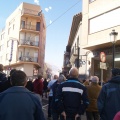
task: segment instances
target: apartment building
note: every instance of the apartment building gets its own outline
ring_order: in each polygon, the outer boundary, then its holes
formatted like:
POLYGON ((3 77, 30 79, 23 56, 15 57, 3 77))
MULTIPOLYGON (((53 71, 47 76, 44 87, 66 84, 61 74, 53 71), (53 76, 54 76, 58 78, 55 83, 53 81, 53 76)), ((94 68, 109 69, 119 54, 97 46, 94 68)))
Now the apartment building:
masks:
POLYGON ((110 75, 110 71, 112 67, 113 63, 113 52, 115 55, 115 67, 120 67, 120 16, 120 0, 83 0, 82 17, 82 34, 81 41, 82 39, 83 48, 90 51, 91 52, 88 52, 87 57, 88 60, 91 59, 90 65, 88 69, 90 70, 90 75, 97 75, 99 78, 104 80, 104 81, 108 80, 110 75), (100 66, 101 62, 100 57, 100 53, 103 52, 104 52, 106 61, 104 62, 106 66, 106 68, 104 69, 102 68, 101 70, 100 66), (116 40, 114 37, 115 42, 114 43, 110 37, 110 33, 113 31, 111 30, 115 30, 116 34, 116 40), (114 44, 115 46, 115 51, 112 51, 113 47, 114 44), (92 53, 92 55, 90 58, 88 53, 92 53))
POLYGON ((42 13, 42 10, 40 6, 27 3, 23 3, 25 2, 21 3, 19 7, 7 18, 5 27, 0 33, 0 63, 2 63, 4 65, 6 74, 9 74, 10 69, 16 68, 17 69, 24 70, 28 77, 29 76, 33 76, 38 74, 39 73, 43 73, 44 65, 45 53, 46 33, 46 25, 45 21, 44 16, 42 13))

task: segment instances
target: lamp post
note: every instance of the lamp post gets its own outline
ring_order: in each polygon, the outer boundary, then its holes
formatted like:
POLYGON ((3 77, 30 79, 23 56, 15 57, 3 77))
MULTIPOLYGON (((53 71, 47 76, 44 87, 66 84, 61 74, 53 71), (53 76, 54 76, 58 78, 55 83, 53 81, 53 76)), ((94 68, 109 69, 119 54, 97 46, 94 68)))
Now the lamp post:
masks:
POLYGON ((79 59, 80 47, 78 45, 77 50, 77 57, 78 55, 77 62, 77 67, 79 70, 80 65, 79 61, 80 63, 79 59))
POLYGON ((113 31, 109 34, 110 36, 110 40, 112 43, 113 44, 112 48, 113 52, 112 50, 113 56, 113 57, 112 61, 113 59, 112 64, 112 68, 116 67, 115 66, 114 62, 115 60, 114 61, 115 57, 115 44, 117 39, 116 38, 118 34, 119 33, 114 31, 116 30, 111 30, 113 31))

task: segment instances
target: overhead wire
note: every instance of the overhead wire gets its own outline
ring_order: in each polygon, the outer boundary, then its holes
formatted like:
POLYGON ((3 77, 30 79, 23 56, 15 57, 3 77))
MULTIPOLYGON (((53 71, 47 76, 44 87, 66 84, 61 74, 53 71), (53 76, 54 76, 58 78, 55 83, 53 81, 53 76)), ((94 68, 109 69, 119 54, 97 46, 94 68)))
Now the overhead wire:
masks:
POLYGON ((53 22, 46 27, 46 28, 53 24, 55 22, 64 15, 75 6, 82 0, 78 0, 78 2, 73 5, 69 8, 63 13, 53 21, 51 21, 53 22))

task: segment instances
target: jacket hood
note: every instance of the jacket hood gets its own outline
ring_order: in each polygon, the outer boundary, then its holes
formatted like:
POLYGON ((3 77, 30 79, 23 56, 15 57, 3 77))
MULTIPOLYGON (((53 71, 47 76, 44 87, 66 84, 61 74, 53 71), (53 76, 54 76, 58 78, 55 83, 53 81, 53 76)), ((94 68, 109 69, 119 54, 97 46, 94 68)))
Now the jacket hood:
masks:
POLYGON ((113 77, 112 78, 110 81, 107 82, 109 82, 112 83, 110 82, 115 83, 119 83, 120 85, 120 75, 113 77))

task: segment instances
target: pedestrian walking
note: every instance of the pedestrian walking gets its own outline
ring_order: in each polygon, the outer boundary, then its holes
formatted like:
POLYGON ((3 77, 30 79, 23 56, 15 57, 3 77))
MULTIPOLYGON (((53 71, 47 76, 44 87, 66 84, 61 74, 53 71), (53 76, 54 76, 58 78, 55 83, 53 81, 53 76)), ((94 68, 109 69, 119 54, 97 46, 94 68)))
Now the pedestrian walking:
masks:
POLYGON ((27 82, 27 77, 25 73, 23 71, 17 70, 12 75, 10 80, 12 85, 13 86, 9 88, 0 94, 0 120, 45 120, 40 101, 40 97, 36 94, 32 92, 25 88, 25 86, 27 82))
POLYGON ((43 94, 42 98, 43 97, 45 93, 45 98, 49 97, 48 96, 48 87, 47 89, 48 83, 46 77, 43 82, 43 94))
POLYGON ((103 86, 99 95, 97 103, 98 105, 98 109, 100 114, 101 120, 113 120, 114 117, 119 110, 120 112, 120 99, 119 101, 120 97, 120 69, 118 68, 113 68, 111 72, 112 74, 112 76, 110 80, 105 84, 103 86))
POLYGON ((0 66, 0 82, 3 82, 7 80, 6 74, 3 72, 4 68, 4 67, 1 63, 0 66))
POLYGON ((38 94, 42 97, 43 91, 43 86, 42 75, 40 74, 36 77, 38 78, 34 80, 36 81, 33 82, 33 92, 37 93, 38 94))
POLYGON ((0 82, 0 92, 2 92, 11 87, 12 87, 11 83, 10 82, 11 76, 16 70, 17 69, 12 69, 10 72, 9 76, 8 76, 7 80, 0 82))
POLYGON ((82 85, 78 79, 78 77, 79 73, 77 68, 73 67, 73 69, 72 67, 69 73, 69 79, 59 85, 56 93, 55 103, 56 107, 56 111, 61 114, 62 117, 61 120, 81 120, 81 115, 84 114, 85 110, 87 107, 89 103, 87 95, 86 88, 84 85, 82 85))
POLYGON ((60 74, 58 80, 57 81, 53 83, 52 88, 53 93, 52 102, 51 101, 52 105, 51 103, 52 109, 52 120, 59 120, 60 114, 56 112, 55 105, 55 98, 57 89, 59 85, 60 84, 66 80, 65 76, 62 74, 60 74))
POLYGON ((97 76, 93 76, 91 79, 91 84, 86 86, 87 90, 88 97, 89 101, 89 104, 86 110, 86 114, 87 120, 100 120, 100 117, 97 106, 97 102, 98 96, 101 90, 101 86, 97 83, 99 83, 99 78, 97 76))
POLYGON ((54 75, 54 79, 50 81, 49 82, 47 87, 48 87, 49 92, 48 105, 48 120, 51 120, 51 116, 52 114, 51 111, 52 113, 51 104, 53 95, 52 86, 54 82, 57 82, 55 81, 59 78, 58 77, 57 75, 54 75))

